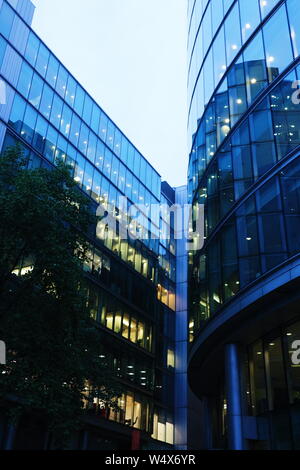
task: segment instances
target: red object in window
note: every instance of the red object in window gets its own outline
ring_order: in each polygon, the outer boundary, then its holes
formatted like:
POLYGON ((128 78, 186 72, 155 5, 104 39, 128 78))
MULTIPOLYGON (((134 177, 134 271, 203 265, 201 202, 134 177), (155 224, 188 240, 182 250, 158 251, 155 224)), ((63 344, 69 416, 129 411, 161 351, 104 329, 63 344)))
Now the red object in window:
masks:
POLYGON ((131 450, 135 451, 140 450, 141 440, 141 431, 134 429, 132 432, 132 443, 131 450))

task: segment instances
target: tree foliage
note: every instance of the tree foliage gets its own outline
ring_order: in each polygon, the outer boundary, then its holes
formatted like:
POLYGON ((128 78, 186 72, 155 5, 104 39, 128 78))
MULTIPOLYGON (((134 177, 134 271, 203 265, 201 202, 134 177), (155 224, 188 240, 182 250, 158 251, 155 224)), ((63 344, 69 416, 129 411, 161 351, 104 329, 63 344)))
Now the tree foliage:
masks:
POLYGON ((0 397, 2 401, 10 399, 10 415, 15 417, 34 410, 40 412, 46 419, 59 447, 66 447, 70 435, 79 425, 81 417, 84 413, 83 403, 87 381, 91 381, 98 396, 111 406, 115 404, 114 400, 118 393, 118 387, 102 355, 101 335, 90 318, 87 309, 85 281, 82 266, 88 250, 86 235, 95 222, 91 212, 88 198, 80 192, 67 167, 62 164, 58 165, 58 169, 27 169, 27 164, 19 147, 7 149, 0 161, 0 337, 7 344, 7 365, 0 368, 0 397))

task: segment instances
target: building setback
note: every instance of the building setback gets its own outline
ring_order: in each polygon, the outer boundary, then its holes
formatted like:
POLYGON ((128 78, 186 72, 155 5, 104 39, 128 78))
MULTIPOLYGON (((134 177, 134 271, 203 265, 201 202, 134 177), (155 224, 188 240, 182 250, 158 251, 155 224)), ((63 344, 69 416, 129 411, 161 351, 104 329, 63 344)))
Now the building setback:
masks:
MULTIPOLYGON (((99 236, 91 240, 90 261, 84 266, 89 282, 88 301, 91 315, 100 329, 106 333, 102 353, 110 362, 112 370, 119 376, 124 391, 119 400, 120 411, 103 412, 99 403, 94 402, 81 433, 74 437, 74 448, 103 450, 108 449, 166 449, 187 445, 185 414, 174 415, 174 385, 178 351, 176 333, 176 243, 172 223, 161 215, 156 207, 150 214, 141 215, 139 229, 142 240, 123 240, 104 225, 97 232, 99 236), (180 440, 175 439, 175 418, 181 426, 180 440), (163 237, 170 230, 171 238, 163 237)), ((121 224, 131 204, 142 204, 146 206, 164 204, 171 206, 175 201, 175 191, 167 183, 161 184, 161 178, 156 171, 40 39, 31 28, 34 7, 29 0, 0 0, 0 73, 1 77, 0 122, 0 150, 20 141, 31 167, 54 167, 57 161, 64 161, 72 167, 75 181, 90 198, 94 208, 112 209, 121 224), (128 207, 117 207, 121 196, 128 198, 128 207)), ((3 417, 0 428, 0 448, 33 449, 51 448, 51 442, 32 419, 22 421, 17 429, 9 432, 3 417)), ((187 311, 180 309, 181 328, 187 329, 187 311)), ((19 276, 26 271, 26 263, 20 266, 19 276)), ((186 403, 181 398, 181 408, 186 410, 186 403)), ((183 345, 187 338, 183 336, 180 340, 183 345)), ((184 392, 187 382, 181 386, 184 392)))
POLYGON ((189 0, 189 27, 189 134, 190 150, 188 195, 194 205, 203 204, 205 208, 205 237, 203 249, 189 254, 189 312, 190 341, 188 376, 192 390, 202 401, 202 422, 198 434, 198 448, 237 449, 300 449, 300 380, 299 357, 300 323, 299 305, 300 243, 300 207, 299 203, 300 167, 300 115, 298 81, 300 77, 300 28, 299 1, 295 0, 189 0))

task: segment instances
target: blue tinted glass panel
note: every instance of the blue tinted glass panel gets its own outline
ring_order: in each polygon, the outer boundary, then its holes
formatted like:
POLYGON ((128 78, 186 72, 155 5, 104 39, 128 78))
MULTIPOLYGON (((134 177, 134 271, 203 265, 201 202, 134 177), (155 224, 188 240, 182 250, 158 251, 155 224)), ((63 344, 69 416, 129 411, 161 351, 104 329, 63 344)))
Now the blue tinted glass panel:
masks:
POLYGON ((77 84, 75 80, 69 75, 68 80, 66 93, 65 98, 66 102, 73 108, 75 103, 76 91, 77 84))
POLYGON ((47 137, 45 145, 45 149, 44 154, 47 159, 52 162, 54 161, 55 154, 57 141, 58 137, 58 134, 51 125, 48 128, 47 137))
POLYGON ((90 125, 93 103, 91 99, 88 95, 86 95, 84 104, 83 117, 83 118, 89 126, 90 125))
POLYGON ((48 120, 50 117, 54 93, 50 87, 46 84, 44 86, 40 107, 40 111, 48 120))
POLYGON ((259 32, 246 49, 244 53, 244 61, 246 80, 247 87, 248 103, 251 104, 256 97, 260 92, 263 89, 267 86, 267 72, 266 65, 263 42, 262 34, 263 33, 259 32))
POLYGON ((79 115, 81 116, 82 114, 84 102, 85 94, 83 89, 78 85, 76 91, 76 95, 74 108, 79 115))
POLYGON ((267 64, 268 69, 269 81, 271 82, 292 62, 293 58, 292 48, 287 19, 285 5, 283 5, 271 18, 267 23, 263 30, 265 43, 267 64), (279 30, 281 34, 277 34, 279 30))
POLYGON ((260 0, 260 5, 262 18, 263 18, 270 13, 273 8, 279 3, 278 0, 260 0))
POLYGON ((22 137, 29 143, 31 143, 34 135, 34 130, 36 125, 37 115, 36 111, 31 107, 27 106, 25 113, 24 119, 21 132, 22 137))
POLYGON ((29 101, 32 105, 38 109, 40 104, 42 94, 43 84, 44 83, 42 79, 36 74, 34 74, 30 91, 29 96, 29 101))
POLYGON ((65 103, 63 110, 61 122, 61 127, 60 129, 62 133, 63 133, 65 137, 68 137, 70 132, 71 122, 72 118, 72 114, 73 114, 70 108, 65 103))
POLYGON ((63 99, 65 96, 66 90, 68 77, 68 73, 66 69, 61 65, 60 66, 56 85, 56 89, 57 91, 61 96, 63 99))
POLYGON ((95 164, 98 169, 102 171, 104 159, 105 150, 105 146, 104 145, 98 138, 97 145, 95 160, 95 164))
POLYGON ((87 157, 93 164, 95 160, 96 149, 97 145, 97 139, 95 135, 91 132, 90 131, 89 140, 87 153, 87 157))
POLYGON ((28 94, 30 89, 33 73, 32 68, 24 61, 22 65, 17 88, 20 93, 25 97, 28 98, 28 94))
POLYGON ((23 121, 23 119, 25 111, 26 104, 24 100, 17 94, 16 93, 12 108, 9 120, 9 124, 15 129, 17 133, 20 133, 23 121))
POLYGON ((227 61, 228 65, 229 65, 238 52, 241 46, 240 20, 238 4, 236 4, 230 13, 225 23, 225 35, 226 41, 227 61))
POLYGON ((80 132, 81 122, 79 118, 74 114, 73 115, 72 122, 71 126, 70 137, 71 142, 76 146, 78 145, 78 143, 80 132))
POLYGON ((91 122, 91 126, 95 133, 98 134, 99 130, 100 118, 101 112, 99 107, 94 103, 93 106, 92 117, 91 122))
POLYGON ((46 137, 47 133, 48 125, 47 121, 40 116, 38 116, 36 124, 35 132, 32 146, 33 145, 39 152, 43 154, 45 145, 46 137))
POLYGON ((82 123, 79 141, 79 150, 86 155, 87 150, 88 146, 89 130, 86 125, 82 123))
POLYGON ((7 44, 5 40, 1 37, 0 38, 0 68, 1 68, 3 61, 6 49, 6 44, 7 44))
POLYGON ((51 55, 49 60, 48 67, 46 75, 46 79, 50 85, 54 88, 56 87, 58 72, 59 67, 59 63, 56 58, 52 55, 51 55))
POLYGON ((48 65, 49 60, 49 56, 50 54, 48 49, 41 43, 40 46, 36 63, 36 68, 39 73, 44 77, 46 76, 48 65))
POLYGON ((297 0, 288 0, 287 2, 287 6, 290 25, 291 31, 291 35, 293 43, 294 53, 294 57, 297 58, 300 54, 300 24, 299 5, 299 1, 297 0))
POLYGON ((0 31, 6 38, 10 38, 9 37, 12 26, 14 18, 14 13, 12 9, 6 2, 3 2, 3 4, 0 13, 0 31))
POLYGON ((214 68, 215 84, 217 85, 223 76, 226 70, 226 57, 225 48, 224 29, 222 28, 219 32, 213 46, 214 68))
POLYGON ((40 42, 39 41, 37 37, 31 32, 29 36, 29 37, 25 53, 26 58, 33 67, 35 66, 39 49, 40 42))
POLYGON ((259 0, 239 0, 240 8, 241 19, 242 35, 242 40, 244 44, 254 31, 260 22, 259 0))
POLYGON ((51 115, 50 120, 52 124, 53 124, 59 129, 60 127, 62 115, 62 111, 63 101, 56 95, 54 95, 54 99, 53 101, 51 115))

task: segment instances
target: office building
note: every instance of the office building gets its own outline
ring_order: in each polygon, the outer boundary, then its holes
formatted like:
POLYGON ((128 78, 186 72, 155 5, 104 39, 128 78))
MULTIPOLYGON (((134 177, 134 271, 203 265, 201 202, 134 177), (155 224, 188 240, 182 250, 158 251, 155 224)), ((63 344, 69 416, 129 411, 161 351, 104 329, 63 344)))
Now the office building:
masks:
POLYGON ((190 0, 189 5, 189 135, 190 149, 189 172, 189 200, 205 207, 205 233, 203 249, 189 253, 189 315, 190 343, 188 374, 192 390, 202 401, 204 419, 198 447, 224 449, 300 449, 300 380, 299 357, 300 323, 299 302, 300 246, 299 242, 300 212, 299 200, 300 148, 299 66, 300 40, 299 2, 294 0, 190 0))
MULTIPOLYGON (((174 386, 176 366, 176 244, 172 222, 158 210, 160 204, 171 206, 175 201, 175 190, 162 181, 157 172, 35 33, 30 26, 35 8, 29 0, 0 0, 0 66, 2 98, 0 104, 0 146, 2 150, 17 142, 21 143, 31 168, 44 167, 51 169, 60 160, 72 166, 74 179, 90 199, 95 211, 100 207, 115 214, 119 225, 124 227, 129 207, 138 204, 144 206, 137 229, 140 235, 137 239, 122 237, 103 224, 98 226, 97 237, 90 241, 90 260, 84 266, 89 283, 88 302, 91 315, 100 329, 104 332, 103 357, 110 361, 112 371, 119 377, 123 392, 119 400, 120 411, 103 412, 99 403, 93 403, 81 433, 74 437, 74 448, 106 450, 131 449, 133 440, 137 449, 170 449, 175 444, 174 386), (127 198, 126 206, 119 207, 120 197, 127 198)), ((46 445, 44 432, 33 419, 24 419, 18 427, 12 445, 14 449, 36 449, 51 448, 51 438, 46 445)), ((186 445, 184 415, 179 415, 183 430, 180 439, 186 445)), ((4 423, 1 429, 0 446, 5 447, 6 429, 4 423)), ((183 310, 181 325, 185 325, 187 311, 183 310)), ((27 266, 22 265, 18 274, 22 275, 27 266)), ((187 407, 181 400, 181 408, 187 407)))

